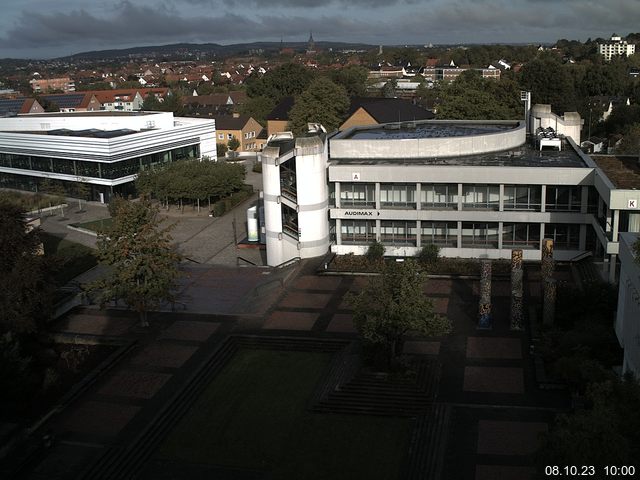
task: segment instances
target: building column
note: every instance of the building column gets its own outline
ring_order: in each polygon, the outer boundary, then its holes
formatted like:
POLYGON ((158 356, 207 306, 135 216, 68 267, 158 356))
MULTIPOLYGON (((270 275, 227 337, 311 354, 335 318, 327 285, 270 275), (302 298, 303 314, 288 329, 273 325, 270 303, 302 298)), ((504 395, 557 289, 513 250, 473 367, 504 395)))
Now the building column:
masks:
POLYGON ((581 208, 580 212, 584 214, 588 212, 588 197, 589 187, 587 186, 582 186, 581 195, 581 208))
POLYGON ((462 226, 463 222, 459 221, 457 223, 457 248, 462 248, 462 226))
POLYGON ((616 271, 616 265, 617 255, 614 254, 610 255, 609 269, 609 273, 608 280, 610 284, 614 284, 615 283, 616 271))
MULTIPOLYGON (((540 211, 544 213, 546 210, 546 185, 541 185, 541 209, 540 211)), ((541 240, 543 237, 542 235, 541 240)))
POLYGON ((503 222, 498 222, 498 249, 501 250, 502 250, 503 246, 503 222))
POLYGON ((376 235, 376 241, 379 242, 381 241, 381 231, 380 233, 381 225, 381 221, 379 220, 375 220, 376 226, 375 237, 376 235))
POLYGON ((415 199, 416 201, 416 210, 421 210, 421 183, 416 183, 415 199))
POLYGON ((613 242, 617 242, 619 241, 618 237, 619 225, 620 214, 620 210, 613 210, 613 223, 612 240, 613 242))
POLYGON ((540 251, 542 247, 542 243, 545 237, 545 223, 541 223, 540 226, 540 233, 539 245, 538 247, 540 251))
MULTIPOLYGON (((502 212, 504 211, 504 184, 500 184, 499 187, 499 211, 502 212)), ((501 241, 499 241, 500 246, 501 245, 501 241)))
POLYGON ((462 208, 463 202, 463 185, 464 184, 460 183, 458 185, 458 211, 461 211, 463 207, 462 208))
POLYGON ((419 220, 417 220, 416 225, 416 246, 417 248, 421 248, 421 221, 419 220))
POLYGON ((340 245, 342 244, 341 237, 341 219, 336 219, 335 227, 336 245, 340 245))
MULTIPOLYGON (((375 207, 377 211, 381 208, 380 193, 381 188, 380 187, 380 183, 376 181, 375 186, 375 207)), ((379 228, 379 223, 377 223, 377 224, 379 228)))
POLYGON ((341 186, 340 182, 335 182, 334 186, 335 186, 334 192, 335 198, 335 204, 336 208, 341 208, 341 199, 340 194, 341 196, 341 186))

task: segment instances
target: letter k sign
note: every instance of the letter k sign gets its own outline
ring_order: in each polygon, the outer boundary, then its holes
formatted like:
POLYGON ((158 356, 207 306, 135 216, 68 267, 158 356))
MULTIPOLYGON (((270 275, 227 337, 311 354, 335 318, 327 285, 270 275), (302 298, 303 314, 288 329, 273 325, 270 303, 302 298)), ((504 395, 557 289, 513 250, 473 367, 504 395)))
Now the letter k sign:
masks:
POLYGON ((636 199, 629 199, 628 202, 628 208, 631 209, 637 209, 638 207, 638 200, 636 199))

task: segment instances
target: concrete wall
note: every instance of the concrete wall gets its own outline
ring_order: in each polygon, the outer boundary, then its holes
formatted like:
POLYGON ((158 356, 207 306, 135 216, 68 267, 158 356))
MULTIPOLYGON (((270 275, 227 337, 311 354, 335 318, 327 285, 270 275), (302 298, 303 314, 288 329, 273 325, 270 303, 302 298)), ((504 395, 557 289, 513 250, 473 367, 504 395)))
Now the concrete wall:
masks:
MULTIPOLYGON (((512 129, 505 131, 480 135, 450 137, 444 138, 392 139, 354 139, 348 138, 352 130, 345 131, 343 135, 339 135, 331 139, 331 156, 335 158, 363 158, 398 159, 421 158, 442 158, 486 153, 516 148, 524 144, 526 140, 526 125, 521 121, 512 129)), ((419 123, 466 124, 473 123, 468 121, 460 122, 449 121, 445 122, 432 121, 418 122, 419 123)))
POLYGON ((531 114, 531 132, 533 135, 538 127, 546 128, 551 127, 558 133, 572 138, 576 144, 580 144, 581 140, 581 129, 583 121, 577 112, 565 112, 563 116, 558 116, 551 111, 551 105, 545 104, 537 104, 532 107, 531 114))
POLYGON ((126 129, 137 130, 152 128, 167 129, 173 127, 174 118, 172 112, 156 112, 137 115, 115 115, 108 112, 97 112, 87 115, 82 112, 58 114, 51 113, 20 115, 16 117, 0 118, 0 131, 42 131, 58 129, 80 130, 94 128, 104 130, 126 129))
POLYGON ((620 248, 620 261, 621 265, 618 302, 615 330, 620 344, 624 349, 623 372, 633 372, 636 377, 640 377, 640 344, 637 340, 640 334, 640 266, 632 250, 632 244, 640 238, 637 234, 626 233, 621 235, 620 248))

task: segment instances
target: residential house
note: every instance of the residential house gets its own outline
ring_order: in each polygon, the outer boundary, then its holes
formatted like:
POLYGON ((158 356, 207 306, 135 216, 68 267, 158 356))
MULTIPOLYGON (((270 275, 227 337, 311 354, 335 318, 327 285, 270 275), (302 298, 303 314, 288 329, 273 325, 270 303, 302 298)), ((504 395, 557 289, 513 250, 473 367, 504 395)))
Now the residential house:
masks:
POLYGON ((4 99, 0 99, 0 117, 14 116, 20 114, 39 113, 43 113, 44 109, 36 99, 32 98, 21 97, 13 99, 9 98, 4 99))
POLYGON ((73 93, 40 95, 39 98, 40 98, 58 106, 60 112, 74 112, 97 111, 101 110, 101 105, 99 101, 93 93, 94 92, 77 92, 73 93))
POLYGON ((101 105, 101 110, 112 111, 136 111, 141 110, 144 99, 137 89, 118 89, 116 90, 109 90, 95 91, 93 92, 101 105))
POLYGON ((75 90, 75 82, 71 78, 67 77, 45 79, 37 77, 29 81, 32 91, 37 94, 52 91, 57 91, 59 90, 65 93, 74 92, 75 90))
POLYGON ((266 119, 267 121, 267 131, 268 137, 276 133, 283 132, 288 130, 289 113, 294 104, 295 100, 293 96, 289 96, 283 98, 269 114, 266 119))
POLYGON ((256 120, 249 116, 236 114, 231 115, 218 115, 212 117, 216 123, 217 143, 224 143, 226 146, 230 140, 235 137, 240 143, 239 151, 259 151, 258 145, 262 145, 262 141, 258 142, 257 138, 260 134, 263 128, 256 120))

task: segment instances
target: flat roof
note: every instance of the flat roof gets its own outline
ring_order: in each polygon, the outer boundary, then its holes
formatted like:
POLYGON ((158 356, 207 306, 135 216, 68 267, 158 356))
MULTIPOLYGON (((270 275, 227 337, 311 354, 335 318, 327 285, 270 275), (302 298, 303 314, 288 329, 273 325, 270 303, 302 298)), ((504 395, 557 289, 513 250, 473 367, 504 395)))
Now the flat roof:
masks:
POLYGON ((65 136, 76 137, 99 138, 114 138, 132 134, 139 133, 137 130, 127 129, 104 130, 92 128, 94 129, 73 130, 67 129, 58 129, 38 131, 2 131, 2 133, 8 133, 36 135, 65 136))
POLYGON ((56 117, 86 117, 109 116, 118 116, 125 117, 136 116, 155 115, 164 112, 148 111, 111 111, 101 110, 99 111, 66 112, 59 112, 43 113, 19 115, 19 117, 37 118, 56 117))
POLYGON ((516 121, 507 123, 492 123, 488 122, 482 123, 437 122, 431 123, 415 122, 407 122, 391 123, 370 128, 357 128, 343 136, 339 136, 339 139, 362 140, 381 139, 381 140, 404 139, 440 138, 472 136, 503 132, 517 128, 520 125, 516 121))
POLYGON ((450 166, 491 166, 514 167, 538 167, 543 168, 552 167, 586 168, 588 167, 579 155, 566 140, 562 139, 562 151, 545 147, 542 151, 535 149, 530 138, 526 143, 517 148, 501 151, 472 155, 436 158, 430 158, 386 159, 348 158, 344 159, 331 157, 331 164, 338 165, 344 164, 375 165, 417 165, 450 166))
POLYGON ((591 157, 604 172, 608 178, 614 185, 617 189, 640 189, 640 159, 636 156, 618 156, 608 155, 604 156, 598 155, 591 155, 591 157))

